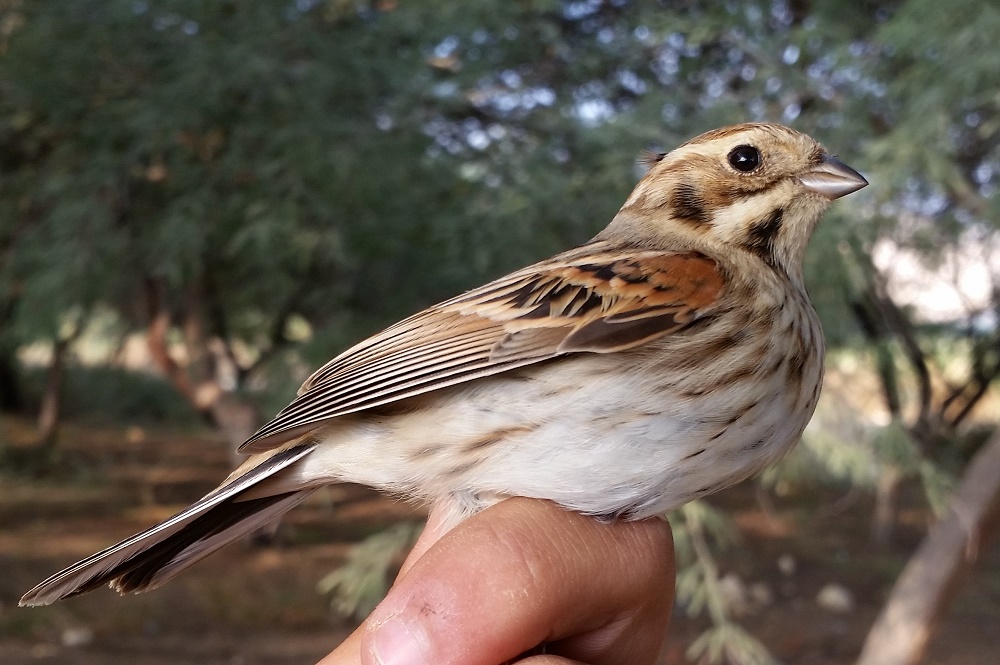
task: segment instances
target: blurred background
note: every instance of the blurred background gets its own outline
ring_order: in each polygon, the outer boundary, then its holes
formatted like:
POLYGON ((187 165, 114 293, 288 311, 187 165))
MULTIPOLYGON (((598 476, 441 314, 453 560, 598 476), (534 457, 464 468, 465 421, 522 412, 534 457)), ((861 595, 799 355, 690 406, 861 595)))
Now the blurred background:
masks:
POLYGON ((426 305, 587 239, 607 223, 641 174, 636 159, 644 149, 668 149, 705 130, 747 120, 780 121, 811 134, 868 177, 872 186, 836 204, 817 232, 807 262, 808 283, 828 336, 828 379, 820 409, 795 454, 763 477, 674 514, 681 563, 677 610, 661 663, 809 664, 996 663, 995 635, 1000 615, 1000 555, 989 548, 1000 506, 1000 438, 990 438, 1000 416, 994 385, 1000 370, 1000 194, 1000 9, 995 2, 785 0, 517 0, 50 1, 0 0, 0 663, 306 663, 329 651, 372 606, 420 523, 421 511, 354 487, 332 487, 292 513, 267 545, 235 544, 154 593, 122 599, 102 591, 46 609, 16 609, 19 595, 51 572, 167 516, 214 486, 230 469, 233 447, 288 401, 309 371, 367 334, 426 305))

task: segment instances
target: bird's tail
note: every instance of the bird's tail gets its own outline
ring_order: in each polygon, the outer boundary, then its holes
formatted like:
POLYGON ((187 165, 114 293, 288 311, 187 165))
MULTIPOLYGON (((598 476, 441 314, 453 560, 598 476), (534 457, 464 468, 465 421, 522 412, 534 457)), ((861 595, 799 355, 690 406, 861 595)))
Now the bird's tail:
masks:
POLYGON ((81 561, 41 582, 22 597, 19 604, 23 606, 46 605, 65 598, 87 592, 106 584, 121 593, 142 591, 160 586, 190 565, 225 545, 276 518, 306 498, 315 489, 309 488, 263 496, 247 496, 251 487, 293 464, 311 452, 316 444, 310 441, 291 446, 274 454, 239 476, 228 481, 183 511, 152 527, 81 561))

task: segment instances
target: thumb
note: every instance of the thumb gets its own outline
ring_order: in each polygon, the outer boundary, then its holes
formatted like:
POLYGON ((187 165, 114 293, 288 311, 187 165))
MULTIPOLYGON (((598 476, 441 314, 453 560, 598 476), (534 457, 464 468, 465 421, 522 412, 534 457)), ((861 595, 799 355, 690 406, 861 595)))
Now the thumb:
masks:
POLYGON ((362 637, 361 654, 363 665, 498 665, 546 643, 548 654, 526 661, 541 664, 568 663, 561 655, 597 665, 653 663, 660 648, 672 604, 674 577, 672 543, 668 524, 659 520, 605 524, 542 501, 510 498, 469 519, 433 543, 414 561, 369 619, 362 637))

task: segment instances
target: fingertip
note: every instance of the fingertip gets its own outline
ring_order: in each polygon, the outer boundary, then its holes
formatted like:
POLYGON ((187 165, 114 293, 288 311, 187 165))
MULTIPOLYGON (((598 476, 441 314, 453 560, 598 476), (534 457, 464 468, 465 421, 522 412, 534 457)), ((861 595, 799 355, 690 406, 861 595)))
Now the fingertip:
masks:
POLYGON ((362 641, 361 656, 363 665, 433 665, 433 661, 429 659, 429 638, 424 626, 403 617, 392 617, 379 623, 370 625, 362 641))
POLYGON ((551 654, 545 654, 522 659, 517 661, 517 665, 586 665, 586 663, 560 656, 551 654))

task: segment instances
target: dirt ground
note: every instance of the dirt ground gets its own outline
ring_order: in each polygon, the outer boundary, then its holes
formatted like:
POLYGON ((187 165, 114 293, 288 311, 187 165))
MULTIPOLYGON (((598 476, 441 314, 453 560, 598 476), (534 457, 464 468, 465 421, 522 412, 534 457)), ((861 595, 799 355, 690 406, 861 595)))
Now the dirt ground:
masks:
MULTIPOLYGON (((54 663, 88 665, 113 663, 233 665, 313 663, 346 636, 353 625, 332 615, 315 582, 341 562, 353 543, 399 519, 420 518, 419 510, 358 487, 340 486, 321 493, 286 517, 277 546, 257 547, 239 542, 206 560, 160 590, 123 598, 103 590, 47 608, 16 608, 17 597, 54 571, 168 516, 215 485, 229 470, 229 456, 223 444, 209 435, 67 425, 60 444, 61 472, 42 477, 0 469, 0 664, 9 665, 54 663)), ((730 591, 747 596, 747 610, 739 620, 787 665, 846 665, 856 658, 867 630, 894 579, 922 535, 928 517, 920 507, 904 509, 893 547, 876 550, 867 541, 871 502, 866 496, 836 511, 836 495, 775 498, 765 507, 753 487, 745 484, 712 500, 733 510, 743 541, 720 558, 730 591), (839 585, 840 609, 820 606, 816 597, 829 584, 839 585)), ((1000 552, 988 552, 962 589, 932 643, 928 662, 937 665, 996 665, 1000 660, 995 643, 1000 617, 1000 552)), ((678 608, 660 664, 685 664, 684 651, 707 625, 703 619, 690 619, 678 608)), ((17 451, 31 440, 31 427, 15 418, 3 417, 3 441, 17 451)))

